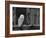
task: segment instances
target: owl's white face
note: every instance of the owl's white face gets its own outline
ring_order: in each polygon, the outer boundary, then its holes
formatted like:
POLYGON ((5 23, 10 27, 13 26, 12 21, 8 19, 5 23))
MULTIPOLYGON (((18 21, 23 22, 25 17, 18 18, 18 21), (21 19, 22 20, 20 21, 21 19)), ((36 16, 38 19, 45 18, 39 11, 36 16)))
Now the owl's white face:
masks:
POLYGON ((20 20, 23 21, 24 19, 24 15, 20 15, 20 20))
POLYGON ((24 18, 24 15, 20 15, 20 18, 24 18))

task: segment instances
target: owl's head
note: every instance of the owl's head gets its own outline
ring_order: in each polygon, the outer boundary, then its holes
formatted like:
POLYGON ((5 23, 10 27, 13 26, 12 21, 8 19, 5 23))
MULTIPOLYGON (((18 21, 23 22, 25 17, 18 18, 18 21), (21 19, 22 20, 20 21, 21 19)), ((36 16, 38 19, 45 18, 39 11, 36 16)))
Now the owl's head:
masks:
POLYGON ((24 15, 22 14, 21 13, 20 18, 24 18, 24 15))

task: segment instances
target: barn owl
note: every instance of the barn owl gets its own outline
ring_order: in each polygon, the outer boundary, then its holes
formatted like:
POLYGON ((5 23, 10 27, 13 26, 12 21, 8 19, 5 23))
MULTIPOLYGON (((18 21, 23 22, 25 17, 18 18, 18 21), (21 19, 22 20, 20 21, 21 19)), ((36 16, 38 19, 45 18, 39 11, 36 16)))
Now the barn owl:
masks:
POLYGON ((22 24, 24 20, 24 15, 22 13, 18 19, 18 26, 20 27, 22 24))

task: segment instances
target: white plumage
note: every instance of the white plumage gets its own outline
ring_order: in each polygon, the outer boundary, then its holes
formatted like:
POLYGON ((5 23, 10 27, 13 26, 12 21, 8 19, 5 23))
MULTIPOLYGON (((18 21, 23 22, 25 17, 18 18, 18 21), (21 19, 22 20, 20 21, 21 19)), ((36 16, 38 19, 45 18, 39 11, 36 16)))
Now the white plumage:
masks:
POLYGON ((24 16, 25 15, 21 14, 18 20, 18 26, 20 27, 22 24, 24 20, 24 16))

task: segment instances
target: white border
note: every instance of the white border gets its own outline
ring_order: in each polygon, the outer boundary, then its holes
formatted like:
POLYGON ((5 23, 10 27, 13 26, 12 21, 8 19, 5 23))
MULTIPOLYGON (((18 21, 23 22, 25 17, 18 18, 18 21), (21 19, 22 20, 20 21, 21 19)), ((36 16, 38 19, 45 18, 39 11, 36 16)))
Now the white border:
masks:
POLYGON ((43 22, 42 17, 43 13, 42 12, 42 6, 30 5, 22 5, 14 4, 10 4, 10 34, 17 34, 28 33, 35 33, 42 32, 42 20, 43 22), (12 22, 12 7, 19 7, 30 8, 40 8, 40 30, 31 30, 27 31, 29 30, 19 31, 13 31, 12 28, 13 27, 12 22))

